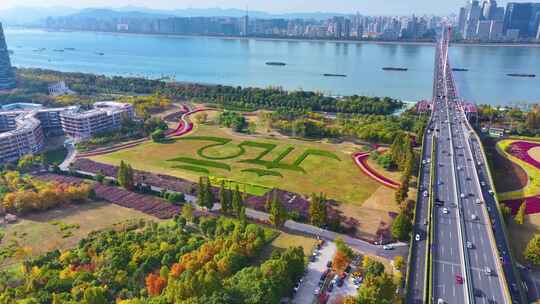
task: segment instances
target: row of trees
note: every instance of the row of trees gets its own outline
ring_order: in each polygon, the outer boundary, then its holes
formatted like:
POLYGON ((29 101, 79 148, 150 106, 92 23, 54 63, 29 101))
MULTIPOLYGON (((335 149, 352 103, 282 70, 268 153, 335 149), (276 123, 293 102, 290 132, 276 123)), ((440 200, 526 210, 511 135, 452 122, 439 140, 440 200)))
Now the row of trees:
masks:
POLYGON ((4 209, 10 212, 22 214, 34 211, 42 211, 47 210, 62 204, 73 203, 82 203, 93 196, 93 188, 88 184, 74 185, 70 185, 51 182, 44 182, 33 178, 29 176, 21 176, 19 172, 15 171, 8 171, 0 174, 0 201, 2 205, 0 209, 4 209))
POLYGON ((19 283, 8 277, 0 282, 0 300, 4 303, 84 303, 90 304, 121 303, 269 303, 278 303, 282 298, 290 295, 294 285, 304 273, 305 257, 302 248, 290 248, 282 252, 277 252, 257 266, 255 259, 260 260, 262 249, 276 236, 272 230, 226 218, 201 218, 198 224, 192 223, 188 228, 185 217, 176 217, 174 221, 164 225, 140 221, 124 223, 109 231, 92 234, 80 242, 76 248, 64 252, 54 251, 22 264, 19 283))

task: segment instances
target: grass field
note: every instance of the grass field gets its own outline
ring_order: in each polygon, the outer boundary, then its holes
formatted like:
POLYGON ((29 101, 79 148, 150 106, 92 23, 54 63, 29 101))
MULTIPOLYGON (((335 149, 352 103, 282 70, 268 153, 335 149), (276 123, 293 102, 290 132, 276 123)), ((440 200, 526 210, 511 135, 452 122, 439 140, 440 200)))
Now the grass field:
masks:
MULTIPOLYGON (((130 219, 139 219, 156 220, 155 218, 131 209, 125 208, 112 204, 101 202, 92 202, 82 205, 75 205, 56 209, 41 213, 35 214, 20 218, 18 222, 3 229, 5 235, 0 245, 0 251, 7 250, 10 245, 13 249, 19 248, 18 252, 28 254, 28 256, 34 256, 42 254, 55 249, 66 249, 74 246, 90 232, 110 227, 114 224, 130 219)), ((21 260, 24 256, 20 254, 15 257, 9 258, 0 263, 0 268, 8 267, 21 260)))
POLYGON ((269 253, 275 249, 280 250, 284 250, 290 247, 297 246, 301 246, 304 250, 304 255, 309 256, 312 250, 317 242, 315 239, 307 237, 291 234, 283 232, 280 232, 279 236, 270 244, 269 253))
POLYGON ((352 161, 351 154, 362 149, 362 147, 351 143, 335 144, 280 138, 261 137, 233 134, 229 130, 201 124, 192 134, 168 143, 157 143, 149 142, 133 148, 91 158, 95 161, 117 165, 123 160, 129 163, 136 169, 171 175, 196 181, 208 171, 211 176, 226 178, 239 182, 263 186, 269 189, 276 187, 295 192, 306 194, 325 192, 328 197, 342 202, 361 205, 380 185, 361 173, 352 161), (193 170, 195 165, 206 170, 193 170), (312 153, 306 157, 307 152, 312 153))

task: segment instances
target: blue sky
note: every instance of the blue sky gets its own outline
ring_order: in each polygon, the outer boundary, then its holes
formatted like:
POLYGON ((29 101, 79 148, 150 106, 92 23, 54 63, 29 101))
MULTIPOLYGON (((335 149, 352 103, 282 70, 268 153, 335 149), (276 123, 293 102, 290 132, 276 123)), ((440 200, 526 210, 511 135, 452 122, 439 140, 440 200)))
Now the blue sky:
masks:
MULTIPOLYGON (((220 8, 243 8, 248 4, 251 9, 277 13, 325 11, 330 12, 343 12, 348 13, 358 11, 363 14, 407 14, 416 13, 421 14, 425 13, 446 14, 458 11, 458 7, 464 4, 466 0, 113 0, 45 0, 0 0, 0 10, 16 6, 66 6, 79 8, 84 7, 98 7, 141 6, 158 9, 195 8, 222 7, 220 8)), ((531 0, 512 0, 512 2, 531 2, 531 0)), ((499 1, 502 5, 510 1, 499 1)))

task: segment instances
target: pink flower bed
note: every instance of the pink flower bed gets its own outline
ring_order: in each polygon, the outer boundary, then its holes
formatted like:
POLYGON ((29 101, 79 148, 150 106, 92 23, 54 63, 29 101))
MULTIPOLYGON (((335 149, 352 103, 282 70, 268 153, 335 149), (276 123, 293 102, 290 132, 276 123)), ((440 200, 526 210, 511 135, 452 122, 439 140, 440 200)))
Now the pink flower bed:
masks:
POLYGON ((540 147, 540 143, 529 142, 523 141, 517 141, 510 144, 507 149, 507 152, 516 157, 534 166, 540 170, 540 162, 536 160, 529 155, 529 150, 533 148, 540 147))
POLYGON ((525 211, 526 214, 533 214, 540 213, 540 196, 534 196, 516 200, 511 200, 503 201, 502 203, 512 209, 512 214, 516 214, 519 208, 524 201, 525 201, 526 206, 525 211))
POLYGON ((353 154, 353 159, 357 166, 367 175, 376 181, 390 188, 396 189, 399 188, 400 184, 394 181, 383 176, 371 168, 367 163, 367 159, 371 152, 361 152, 353 154))
POLYGON ((174 130, 168 133, 167 136, 181 136, 186 134, 192 131, 193 127, 193 123, 189 122, 186 118, 189 116, 199 112, 212 110, 213 109, 202 108, 198 108, 182 114, 178 127, 174 130))

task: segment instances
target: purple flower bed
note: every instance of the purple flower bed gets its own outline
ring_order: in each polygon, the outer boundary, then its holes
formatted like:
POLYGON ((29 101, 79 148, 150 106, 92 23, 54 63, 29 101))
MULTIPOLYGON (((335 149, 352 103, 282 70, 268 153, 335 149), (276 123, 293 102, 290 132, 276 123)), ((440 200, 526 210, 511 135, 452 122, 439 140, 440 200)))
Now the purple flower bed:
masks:
MULTIPOLYGON (((96 184, 94 188, 97 197, 109 202, 128 208, 137 210, 149 215, 155 216, 160 219, 169 219, 180 213, 181 207, 169 203, 162 199, 153 196, 140 194, 128 191, 120 188, 98 184, 96 184)), ((66 184, 81 184, 84 180, 76 177, 51 174, 41 174, 36 177, 47 181, 55 181, 66 184)))
POLYGON ((516 214, 519 208, 524 201, 525 201, 526 206, 525 211, 526 214, 533 214, 540 213, 540 196, 535 196, 533 197, 528 197, 523 199, 502 201, 504 202, 501 202, 512 209, 512 214, 516 214))
POLYGON ((523 141, 517 141, 510 144, 507 149, 507 152, 520 159, 534 166, 540 170, 540 162, 531 157, 528 152, 531 148, 540 147, 540 143, 529 142, 523 141))

